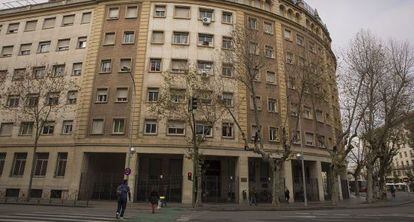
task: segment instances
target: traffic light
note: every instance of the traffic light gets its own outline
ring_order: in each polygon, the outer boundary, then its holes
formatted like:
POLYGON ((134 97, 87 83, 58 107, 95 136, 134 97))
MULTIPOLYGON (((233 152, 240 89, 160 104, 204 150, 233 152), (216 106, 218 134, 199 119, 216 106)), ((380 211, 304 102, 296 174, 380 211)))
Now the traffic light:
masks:
POLYGON ((191 106, 192 110, 196 110, 197 108, 198 99, 194 97, 192 97, 191 102, 191 106))
POLYGON ((190 172, 188 172, 187 177, 188 175, 188 180, 190 180, 191 182, 192 178, 192 173, 190 172))

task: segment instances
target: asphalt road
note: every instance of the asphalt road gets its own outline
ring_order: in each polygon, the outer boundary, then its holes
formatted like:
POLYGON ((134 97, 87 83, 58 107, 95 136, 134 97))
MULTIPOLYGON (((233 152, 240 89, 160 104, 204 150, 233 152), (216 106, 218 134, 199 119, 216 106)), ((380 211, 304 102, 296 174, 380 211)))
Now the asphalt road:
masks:
POLYGON ((286 221, 293 222, 325 221, 334 222, 342 222, 346 221, 359 222, 375 221, 376 222, 414 222, 414 203, 405 205, 392 207, 357 209, 346 209, 324 210, 294 211, 247 211, 231 212, 231 211, 215 212, 204 211, 198 212, 188 212, 180 217, 177 221, 206 222, 274 222, 286 221))

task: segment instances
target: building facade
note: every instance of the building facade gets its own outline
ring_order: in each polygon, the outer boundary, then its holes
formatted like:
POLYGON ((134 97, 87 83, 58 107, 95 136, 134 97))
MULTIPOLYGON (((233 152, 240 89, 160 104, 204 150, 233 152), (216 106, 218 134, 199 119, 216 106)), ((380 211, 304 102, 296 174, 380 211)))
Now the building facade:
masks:
MULTIPOLYGON (((24 123, 28 121, 14 118, 9 106, 0 110, 0 194, 4 197, 27 197, 31 165, 35 160, 35 171, 31 196, 46 198, 91 199, 114 199, 116 187, 122 179, 126 166, 133 170, 128 178, 135 201, 145 201, 152 189, 166 195, 169 201, 191 203, 192 181, 187 178, 193 169, 192 161, 186 155, 189 145, 186 138, 191 129, 185 123, 175 120, 160 120, 149 111, 150 103, 157 99, 163 81, 162 73, 168 71, 180 73, 179 64, 190 62, 209 70, 222 70, 211 74, 223 77, 223 83, 232 78, 231 64, 222 64, 214 58, 216 51, 228 50, 229 39, 237 26, 254 29, 266 37, 266 42, 258 43, 258 52, 266 56, 272 64, 267 70, 259 70, 260 76, 256 84, 260 98, 263 135, 266 149, 278 154, 282 150, 277 131, 286 122, 292 130, 295 118, 301 118, 304 127, 300 134, 304 147, 306 181, 309 200, 324 200, 330 197, 329 169, 330 157, 329 152, 341 127, 336 79, 336 61, 328 31, 315 10, 302 1, 284 0, 275 1, 259 0, 218 1, 176 0, 66 0, 0 11, 0 76, 5 86, 13 85, 13 76, 23 69, 27 71, 47 65, 57 66, 70 79, 80 85, 79 89, 60 93, 59 102, 66 103, 69 108, 55 119, 41 137, 37 153, 33 155, 33 136, 24 123), (304 104, 305 115, 298 117, 291 105, 290 94, 296 88, 290 83, 293 73, 288 70, 299 63, 303 57, 316 61, 322 66, 325 100, 312 109, 309 101, 304 104)), ((259 195, 259 201, 269 201, 271 192, 271 175, 268 163, 262 161, 258 155, 244 150, 244 144, 239 132, 230 119, 224 119, 209 129, 211 135, 201 149, 207 163, 203 179, 203 201, 243 203, 245 195, 254 188, 259 195)), ((234 85, 227 88, 229 99, 234 101, 236 112, 242 126, 250 134, 254 135, 253 116, 246 90, 234 85)), ((303 200, 300 162, 293 158, 284 163, 284 188, 291 190, 291 201, 303 200)), ((7 105, 14 95, 1 95, 1 103, 7 105)), ((300 141, 292 147, 293 153, 300 153, 300 141)))

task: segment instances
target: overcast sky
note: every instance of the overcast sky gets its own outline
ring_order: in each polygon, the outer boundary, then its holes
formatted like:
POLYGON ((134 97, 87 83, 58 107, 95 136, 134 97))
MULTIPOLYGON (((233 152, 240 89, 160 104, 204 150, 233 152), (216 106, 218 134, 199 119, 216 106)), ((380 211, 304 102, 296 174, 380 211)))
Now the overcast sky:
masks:
MULTIPOLYGON (((414 0, 306 0, 308 4, 317 9, 321 18, 327 25, 333 40, 333 46, 334 50, 344 48, 352 37, 361 29, 368 29, 377 35, 385 39, 392 38, 400 40, 408 40, 414 47, 414 0)), ((9 2, 12 0, 0 0, 0 3, 9 2)), ((43 2, 46 0, 34 0, 38 2, 43 2)))

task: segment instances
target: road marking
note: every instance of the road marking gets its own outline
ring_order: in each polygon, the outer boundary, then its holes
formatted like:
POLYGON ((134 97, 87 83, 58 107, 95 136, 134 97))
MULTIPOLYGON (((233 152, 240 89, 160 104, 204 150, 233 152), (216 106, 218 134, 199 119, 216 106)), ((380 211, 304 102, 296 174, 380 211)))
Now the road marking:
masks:
MULTIPOLYGON (((19 213, 13 215, 20 216, 33 216, 37 217, 56 218, 76 218, 89 219, 93 219, 105 221, 113 221, 113 219, 109 219, 109 217, 102 217, 103 215, 96 216, 84 215, 78 215, 60 214, 42 214, 32 213, 34 214, 26 213, 19 213)), ((113 217, 115 216, 110 216, 113 217)))

